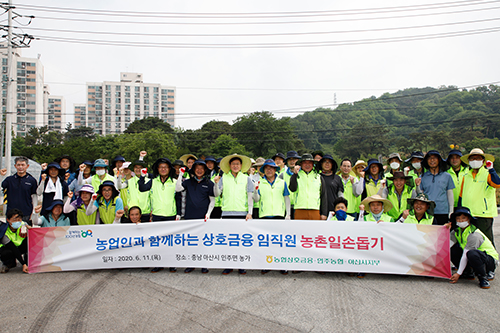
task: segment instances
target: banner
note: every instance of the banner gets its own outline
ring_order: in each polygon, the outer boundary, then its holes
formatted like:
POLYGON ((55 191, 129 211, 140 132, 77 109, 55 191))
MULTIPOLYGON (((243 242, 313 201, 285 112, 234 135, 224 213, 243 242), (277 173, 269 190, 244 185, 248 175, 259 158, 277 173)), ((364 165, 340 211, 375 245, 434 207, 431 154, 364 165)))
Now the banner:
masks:
POLYGON ((390 223, 282 220, 260 220, 219 219, 206 221, 200 220, 189 220, 128 224, 94 225, 62 227, 34 228, 29 230, 29 273, 80 270, 142 267, 173 267, 253 269, 352 272, 420 275, 451 278, 449 239, 449 230, 442 226, 390 223))

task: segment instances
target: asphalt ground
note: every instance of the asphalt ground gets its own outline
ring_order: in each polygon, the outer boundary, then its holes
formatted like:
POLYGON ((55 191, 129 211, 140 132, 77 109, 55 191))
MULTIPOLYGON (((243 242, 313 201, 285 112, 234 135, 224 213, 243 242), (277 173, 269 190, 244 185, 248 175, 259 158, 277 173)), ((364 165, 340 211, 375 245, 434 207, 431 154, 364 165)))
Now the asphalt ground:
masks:
MULTIPOLYGON (((167 269, 154 274, 142 269, 106 270, 29 274, 22 274, 20 266, 1 276, 2 308, 0 312, 0 332, 163 332, 171 330, 181 331, 216 332, 236 331, 241 332, 428 332, 496 332, 500 330, 499 308, 500 304, 500 282, 492 280, 490 290, 479 289, 477 281, 462 280, 453 285, 444 279, 420 277, 368 274, 363 280, 343 273, 329 273, 322 275, 312 272, 283 275, 276 271, 263 275, 258 271, 250 271, 245 275, 239 275, 236 271, 224 277, 221 270, 212 270, 207 274, 201 274, 200 268, 189 274, 184 273, 184 268, 179 268, 177 273, 170 273, 167 269)), ((496 218, 494 225, 495 237, 500 240, 500 219, 496 218)))

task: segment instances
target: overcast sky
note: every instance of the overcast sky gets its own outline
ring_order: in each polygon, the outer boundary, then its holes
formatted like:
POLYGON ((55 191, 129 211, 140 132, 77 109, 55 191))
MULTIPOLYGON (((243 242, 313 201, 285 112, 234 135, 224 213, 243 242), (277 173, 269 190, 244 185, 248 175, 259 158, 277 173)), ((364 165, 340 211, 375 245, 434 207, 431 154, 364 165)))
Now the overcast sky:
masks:
MULTIPOLYGON (((337 104, 351 102, 370 96, 412 87, 451 85, 462 87, 500 81, 500 67, 498 63, 500 28, 500 1, 453 1, 449 0, 421 1, 267 1, 123 1, 14 1, 20 14, 34 15, 36 19, 23 31, 41 39, 32 42, 30 48, 23 50, 23 56, 34 57, 40 54, 45 70, 45 82, 49 84, 52 95, 63 95, 66 99, 66 109, 72 119, 74 103, 86 103, 85 82, 118 81, 120 72, 143 72, 145 82, 176 86, 176 125, 186 129, 196 129, 213 119, 233 122, 240 113, 277 109, 276 116, 293 116, 320 106, 331 107, 336 93, 337 104), (128 42, 128 46, 81 44, 51 41, 56 38, 128 42), (140 47, 137 43, 179 43, 192 46, 209 43, 209 48, 140 47), (283 48, 246 48, 244 44, 273 45, 295 42, 283 48), (52 9, 46 7, 84 9, 93 10, 82 14, 52 9), (417 36, 420 40, 378 43, 393 38, 408 39, 417 36), (290 47, 320 41, 322 46, 290 47), (147 34, 176 34, 197 36, 147 36, 147 34), (239 45, 231 48, 213 48, 214 44, 239 45), (434 38, 457 33, 470 35, 444 38, 434 38), (40 29, 83 31, 92 33, 49 31, 40 29), (491 32, 479 34, 470 34, 481 30, 491 32), (198 36, 220 34, 237 36, 198 36), (106 22, 91 22, 87 20, 100 20, 106 22), (357 44, 346 46, 346 41, 357 44), (250 34, 261 36, 241 36, 250 34), (291 109, 295 112, 282 112, 291 109)), ((18 23, 27 24, 27 19, 19 19, 18 23)))

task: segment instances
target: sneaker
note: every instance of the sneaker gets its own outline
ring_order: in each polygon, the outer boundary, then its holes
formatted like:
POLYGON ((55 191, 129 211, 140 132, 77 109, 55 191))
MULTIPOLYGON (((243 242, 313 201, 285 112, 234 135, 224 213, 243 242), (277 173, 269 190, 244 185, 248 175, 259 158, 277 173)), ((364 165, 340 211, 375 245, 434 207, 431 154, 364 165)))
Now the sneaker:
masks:
POLYGON ((484 289, 488 289, 490 288, 490 284, 485 276, 478 276, 479 282, 479 284, 480 288, 484 289))
POLYGON ((186 268, 184 271, 184 273, 190 273, 196 269, 192 268, 186 268))
POLYGON ((366 273, 358 273, 357 276, 357 278, 363 279, 364 277, 365 279, 366 273))
POLYGON ((282 270, 279 272, 283 275, 288 275, 288 271, 286 270, 282 270))
POLYGON ((495 272, 493 271, 489 271, 486 276, 487 280, 490 281, 494 280, 495 276, 495 272))
POLYGON ((152 269, 151 272, 152 273, 156 273, 161 271, 165 268, 161 267, 156 267, 152 269))
POLYGON ((206 274, 209 273, 209 270, 206 268, 202 268, 201 271, 202 274, 206 274))
POLYGON ((268 273, 271 271, 269 270, 261 270, 261 274, 263 275, 268 273))
POLYGON ((7 265, 2 265, 0 269, 0 273, 7 273, 9 271, 9 267, 5 266, 7 265))
POLYGON ((223 270, 222 274, 225 275, 227 275, 233 272, 233 269, 226 269, 224 270, 223 270))
POLYGON ((238 271, 240 275, 244 275, 247 274, 246 270, 244 269, 239 269, 238 271))
POLYGON ((177 272, 177 269, 174 267, 170 267, 169 270, 169 272, 173 273, 177 272))

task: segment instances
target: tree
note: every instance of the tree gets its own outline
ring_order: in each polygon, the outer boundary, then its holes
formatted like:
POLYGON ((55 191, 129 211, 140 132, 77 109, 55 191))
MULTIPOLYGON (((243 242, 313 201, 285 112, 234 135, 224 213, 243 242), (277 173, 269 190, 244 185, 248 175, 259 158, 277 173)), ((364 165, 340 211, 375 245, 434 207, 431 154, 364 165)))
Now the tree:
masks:
POLYGON ((132 133, 140 133, 145 132, 151 129, 158 129, 165 133, 173 133, 174 131, 172 127, 167 123, 156 117, 147 117, 142 119, 136 120, 130 124, 124 132, 129 134, 132 133))
POLYGON ((211 147, 212 154, 217 157, 224 157, 228 155, 236 153, 248 156, 252 155, 247 151, 246 151, 245 147, 238 142, 238 140, 227 134, 221 134, 216 140, 211 147))

